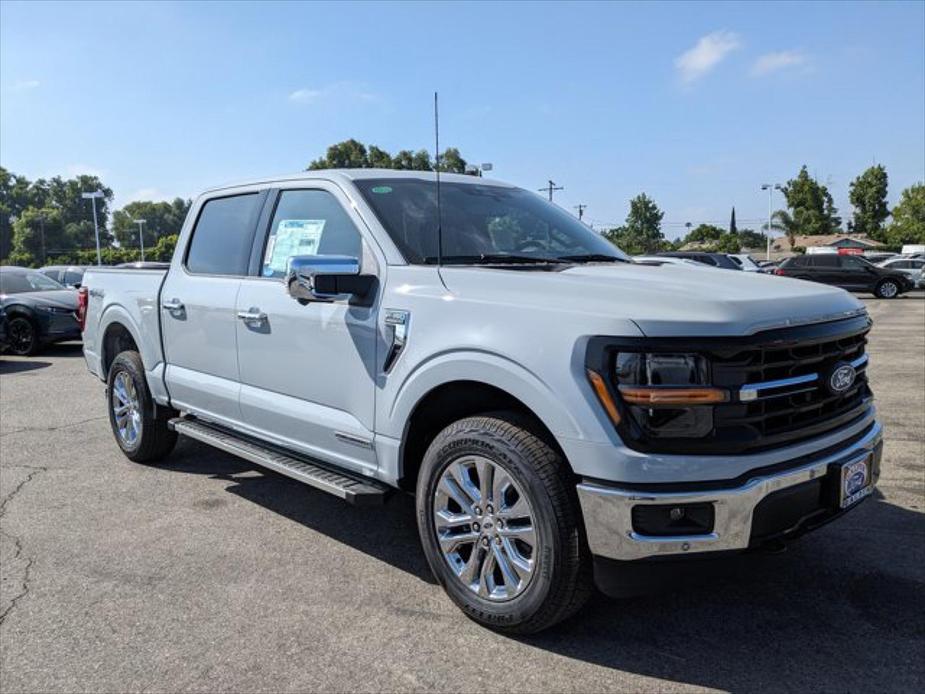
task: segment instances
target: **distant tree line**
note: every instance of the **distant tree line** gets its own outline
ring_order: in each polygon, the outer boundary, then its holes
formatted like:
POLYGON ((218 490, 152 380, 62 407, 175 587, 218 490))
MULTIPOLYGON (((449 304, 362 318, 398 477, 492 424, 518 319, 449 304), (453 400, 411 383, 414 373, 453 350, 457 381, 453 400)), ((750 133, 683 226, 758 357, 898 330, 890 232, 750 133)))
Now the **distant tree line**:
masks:
MULTIPOLYGON (((357 168, 376 168, 406 170, 436 171, 436 162, 425 148, 416 151, 402 150, 393 155, 375 145, 365 145, 352 138, 332 145, 327 150, 325 156, 312 161, 307 170, 338 168, 352 169, 357 168)), ((467 162, 462 157, 458 149, 452 147, 446 149, 440 156, 440 172, 467 174, 467 162)))
POLYGON ((84 192, 101 191, 104 195, 96 200, 102 261, 107 264, 140 260, 140 252, 137 219, 143 219, 145 258, 149 260, 169 260, 192 201, 177 198, 170 202, 135 201, 110 214, 113 192, 97 176, 79 175, 72 178, 57 177, 32 181, 0 166, 0 262, 35 267, 50 264, 74 264, 87 265, 96 263, 96 244, 91 200, 81 198, 84 192))
MULTIPOLYGON (((892 250, 899 250, 903 244, 925 243, 925 183, 916 183, 903 191, 899 202, 891 211, 887 204, 887 172, 881 164, 867 169, 852 182, 849 189, 849 199, 853 207, 853 218, 847 223, 847 234, 865 234, 892 250)), ((607 239, 632 255, 647 254, 668 250, 676 250, 695 241, 701 250, 734 253, 744 249, 763 248, 766 244, 767 223, 761 227, 765 233, 736 228, 734 208, 728 230, 709 224, 700 224, 683 237, 673 242, 665 238, 660 225, 664 215, 653 199, 641 192, 630 201, 630 210, 623 225, 602 232, 607 239)), ((771 230, 785 235, 792 251, 797 236, 824 235, 845 233, 832 197, 826 186, 812 178, 804 164, 795 178, 781 188, 788 208, 772 213, 771 230)))

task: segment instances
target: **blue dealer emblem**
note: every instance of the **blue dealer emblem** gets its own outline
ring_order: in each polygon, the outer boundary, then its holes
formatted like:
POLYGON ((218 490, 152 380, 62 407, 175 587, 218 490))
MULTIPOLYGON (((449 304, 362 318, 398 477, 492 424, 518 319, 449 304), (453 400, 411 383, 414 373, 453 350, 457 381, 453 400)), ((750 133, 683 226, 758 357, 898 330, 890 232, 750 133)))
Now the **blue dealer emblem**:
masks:
POLYGON ((856 377, 856 370, 852 365, 843 363, 835 366, 828 378, 827 384, 830 391, 834 394, 841 394, 851 388, 855 381, 856 377))

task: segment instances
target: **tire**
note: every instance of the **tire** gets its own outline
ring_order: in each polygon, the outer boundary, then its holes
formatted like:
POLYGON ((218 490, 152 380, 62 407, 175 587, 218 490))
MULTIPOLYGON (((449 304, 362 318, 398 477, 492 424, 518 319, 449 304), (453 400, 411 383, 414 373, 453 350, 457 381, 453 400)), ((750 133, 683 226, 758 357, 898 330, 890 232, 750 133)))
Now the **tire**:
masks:
POLYGON ((134 351, 125 351, 117 355, 110 367, 107 380, 107 408, 112 429, 116 440, 125 456, 131 460, 140 463, 160 460, 171 452, 177 442, 177 434, 168 428, 168 420, 177 415, 176 411, 156 405, 148 388, 140 355, 134 351))
POLYGON ((456 605, 471 619, 495 631, 522 634, 537 633, 578 612, 592 592, 591 562, 583 532, 577 498, 565 461, 544 441, 517 423, 516 415, 503 413, 464 418, 440 432, 425 453, 418 479, 416 501, 420 537, 431 571, 456 605), (452 494, 448 482, 466 478, 469 484, 457 484, 452 494), (447 549, 458 542, 457 551, 444 553, 438 533, 447 549), (480 488, 484 479, 492 479, 494 484, 480 488), (517 512, 528 512, 529 524, 517 512), (491 464, 493 475, 488 477, 487 465, 491 464), (460 576, 473 576, 475 581, 467 581, 460 576), (466 515, 472 523, 459 520, 466 515))
POLYGON ((7 331, 8 348, 11 353, 18 356, 33 356, 38 350, 40 345, 38 331, 34 323, 28 318, 24 316, 15 316, 9 320, 7 331))
POLYGON ((877 284, 874 291, 874 295, 878 298, 883 299, 892 299, 897 297, 901 292, 900 285, 896 280, 890 279, 884 279, 877 284))

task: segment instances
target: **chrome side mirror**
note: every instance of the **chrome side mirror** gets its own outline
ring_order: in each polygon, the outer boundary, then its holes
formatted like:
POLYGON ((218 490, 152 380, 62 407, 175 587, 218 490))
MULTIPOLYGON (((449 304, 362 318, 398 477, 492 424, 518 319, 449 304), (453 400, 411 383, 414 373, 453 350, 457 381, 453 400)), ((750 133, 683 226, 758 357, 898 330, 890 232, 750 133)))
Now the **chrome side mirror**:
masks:
POLYGON ((355 278, 359 277, 360 263, 356 257, 344 256, 330 256, 306 255, 304 256, 294 256, 289 259, 286 281, 288 292, 294 299, 305 302, 329 302, 340 296, 357 294, 355 278))

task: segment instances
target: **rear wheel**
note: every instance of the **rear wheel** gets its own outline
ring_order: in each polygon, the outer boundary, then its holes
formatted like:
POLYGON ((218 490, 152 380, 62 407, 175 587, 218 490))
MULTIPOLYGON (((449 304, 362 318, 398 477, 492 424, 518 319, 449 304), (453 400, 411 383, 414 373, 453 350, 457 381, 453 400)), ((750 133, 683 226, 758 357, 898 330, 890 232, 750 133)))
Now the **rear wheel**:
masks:
POLYGON ((167 421, 178 413, 173 410, 155 405, 148 388, 140 355, 134 351, 124 351, 113 360, 108 376, 108 407, 110 422, 116 440, 126 457, 135 462, 149 462, 159 460, 171 452, 177 440, 177 434, 168 428, 167 421))
POLYGON ((878 283, 875 289, 874 293, 877 298, 886 299, 892 299, 899 295, 900 289, 897 281, 890 279, 885 279, 878 283))
POLYGON ((423 547, 432 571, 453 601, 472 619, 492 629, 513 633, 534 633, 561 621, 581 608, 591 591, 590 561, 581 530, 577 499, 564 461, 550 446, 503 414, 465 418, 449 426, 438 435, 425 454, 417 485, 418 524, 423 547))
POLYGON ((21 316, 16 316, 9 321, 8 328, 8 339, 10 352, 19 356, 30 356, 36 353, 39 346, 38 332, 32 321, 25 317, 21 316))

